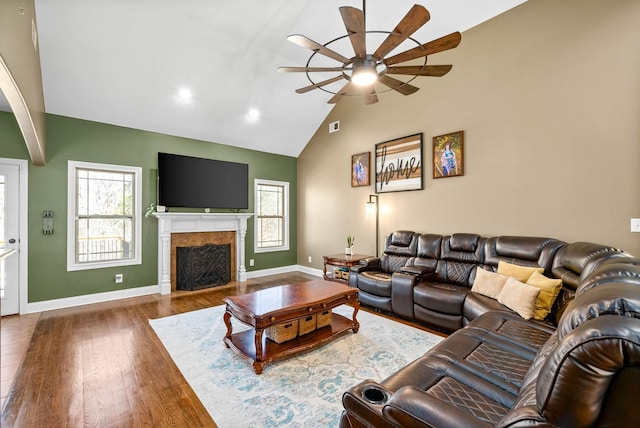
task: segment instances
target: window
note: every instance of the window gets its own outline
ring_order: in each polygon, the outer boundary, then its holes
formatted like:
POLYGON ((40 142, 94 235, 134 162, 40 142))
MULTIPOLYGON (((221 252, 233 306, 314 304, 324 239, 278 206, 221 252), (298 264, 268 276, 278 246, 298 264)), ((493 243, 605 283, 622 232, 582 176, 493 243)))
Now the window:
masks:
POLYGON ((285 182, 261 180, 256 179, 254 183, 255 199, 255 252, 283 251, 289 249, 289 183, 285 182))
POLYGON ((68 228, 67 267, 68 271, 141 264, 141 168, 69 161, 68 166, 68 228))

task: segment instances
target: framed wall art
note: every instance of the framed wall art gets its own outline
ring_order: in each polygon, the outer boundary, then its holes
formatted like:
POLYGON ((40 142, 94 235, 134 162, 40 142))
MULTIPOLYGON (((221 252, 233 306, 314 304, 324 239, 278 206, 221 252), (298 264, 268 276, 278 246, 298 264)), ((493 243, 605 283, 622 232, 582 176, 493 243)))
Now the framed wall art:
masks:
POLYGON ((464 175, 464 130, 433 137, 433 178, 444 178, 464 175))
POLYGON ((356 154, 352 155, 351 160, 351 187, 370 186, 370 162, 371 152, 366 152, 364 153, 356 154))
POLYGON ((396 192, 401 191, 419 190, 423 189, 423 160, 423 134, 420 133, 376 144, 375 149, 376 193, 396 192))

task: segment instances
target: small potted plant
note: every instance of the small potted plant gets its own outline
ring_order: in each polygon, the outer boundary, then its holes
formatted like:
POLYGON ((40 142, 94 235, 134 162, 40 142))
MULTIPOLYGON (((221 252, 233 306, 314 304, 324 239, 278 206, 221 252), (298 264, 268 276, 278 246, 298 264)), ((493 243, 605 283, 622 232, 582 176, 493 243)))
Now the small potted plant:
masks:
POLYGON ((347 238, 347 246, 345 249, 345 254, 349 255, 353 255, 353 247, 355 240, 355 236, 348 235, 347 238))
POLYGON ((145 212, 144 216, 147 218, 153 215, 154 212, 159 212, 161 213, 166 211, 166 207, 165 206, 157 205, 154 203, 150 203, 145 212))

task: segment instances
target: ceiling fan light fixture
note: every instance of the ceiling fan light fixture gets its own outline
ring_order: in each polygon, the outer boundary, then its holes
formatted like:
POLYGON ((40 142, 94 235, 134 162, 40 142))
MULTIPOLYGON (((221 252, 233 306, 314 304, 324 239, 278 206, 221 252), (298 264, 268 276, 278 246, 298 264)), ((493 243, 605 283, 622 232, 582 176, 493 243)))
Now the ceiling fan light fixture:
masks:
POLYGON ((188 101, 192 99, 193 96, 191 91, 189 90, 191 89, 185 88, 184 87, 179 89, 178 94, 179 98, 184 101, 188 101))
POLYGON ((351 81, 355 84, 359 86, 367 86, 372 84, 377 81, 378 76, 374 67, 362 67, 352 73, 351 81))
POLYGON ((359 86, 368 86, 372 84, 377 81, 378 75, 375 62, 371 60, 365 60, 360 64, 354 66, 354 70, 351 76, 351 82, 359 86))

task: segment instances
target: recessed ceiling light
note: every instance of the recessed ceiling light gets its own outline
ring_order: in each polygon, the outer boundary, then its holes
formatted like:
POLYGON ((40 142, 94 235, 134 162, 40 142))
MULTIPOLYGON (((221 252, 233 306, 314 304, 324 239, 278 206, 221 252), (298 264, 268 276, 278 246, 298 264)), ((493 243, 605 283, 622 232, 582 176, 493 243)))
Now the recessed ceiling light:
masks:
POLYGON ((192 93, 189 89, 185 88, 181 88, 178 93, 179 98, 183 100, 188 100, 192 99, 192 93))
POLYGON ((255 120, 259 118, 260 116, 260 112, 256 109, 250 109, 248 113, 248 117, 255 120))

